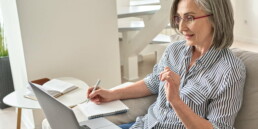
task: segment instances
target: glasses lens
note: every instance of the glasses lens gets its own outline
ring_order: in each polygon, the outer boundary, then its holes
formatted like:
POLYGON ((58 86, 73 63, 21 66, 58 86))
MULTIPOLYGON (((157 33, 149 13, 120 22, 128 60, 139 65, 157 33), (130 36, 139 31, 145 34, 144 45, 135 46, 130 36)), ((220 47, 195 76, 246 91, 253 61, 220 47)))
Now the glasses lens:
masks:
POLYGON ((174 16, 174 20, 175 24, 179 24, 181 19, 179 16, 174 16))
POLYGON ((189 15, 184 18, 187 23, 190 23, 194 21, 194 17, 190 15, 189 15))

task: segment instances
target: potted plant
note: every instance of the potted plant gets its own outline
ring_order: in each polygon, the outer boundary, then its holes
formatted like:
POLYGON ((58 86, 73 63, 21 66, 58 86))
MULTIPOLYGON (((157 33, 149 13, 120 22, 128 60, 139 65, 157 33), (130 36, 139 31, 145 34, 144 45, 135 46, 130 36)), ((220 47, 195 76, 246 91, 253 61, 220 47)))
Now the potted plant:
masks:
POLYGON ((13 91, 14 91, 13 81, 11 71, 10 64, 9 60, 7 47, 5 43, 4 44, 4 39, 2 27, 0 27, 0 109, 2 109, 8 107, 8 106, 3 103, 3 99, 5 96, 13 91))

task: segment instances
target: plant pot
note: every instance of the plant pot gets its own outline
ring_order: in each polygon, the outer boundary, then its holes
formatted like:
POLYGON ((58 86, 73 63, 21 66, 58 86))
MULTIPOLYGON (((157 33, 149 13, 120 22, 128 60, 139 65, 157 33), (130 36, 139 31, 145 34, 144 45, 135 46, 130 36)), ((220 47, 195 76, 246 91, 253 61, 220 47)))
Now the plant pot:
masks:
POLYGON ((10 106, 5 105, 3 102, 3 98, 10 93, 14 91, 14 87, 13 82, 11 71, 9 59, 9 57, 0 57, 0 101, 1 99, 0 104, 0 109, 3 109, 8 107, 10 106))

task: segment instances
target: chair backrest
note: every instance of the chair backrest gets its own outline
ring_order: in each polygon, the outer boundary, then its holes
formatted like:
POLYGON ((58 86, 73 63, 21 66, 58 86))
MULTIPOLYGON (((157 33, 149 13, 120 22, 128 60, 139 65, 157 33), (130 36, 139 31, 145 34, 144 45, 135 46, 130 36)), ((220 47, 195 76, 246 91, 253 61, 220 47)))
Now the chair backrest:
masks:
POLYGON ((243 103, 240 111, 237 116, 235 123, 235 128, 238 129, 253 129, 258 128, 258 53, 250 52, 237 49, 232 49, 236 56, 238 56, 244 63, 246 67, 246 71, 247 73, 245 85, 244 90, 244 94, 243 103))

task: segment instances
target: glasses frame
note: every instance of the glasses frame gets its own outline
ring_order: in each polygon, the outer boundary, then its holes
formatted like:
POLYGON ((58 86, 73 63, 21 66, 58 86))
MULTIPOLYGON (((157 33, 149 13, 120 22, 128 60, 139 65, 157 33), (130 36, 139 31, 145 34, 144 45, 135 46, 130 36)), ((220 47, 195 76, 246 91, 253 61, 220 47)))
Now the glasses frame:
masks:
POLYGON ((174 21, 175 23, 173 24, 178 25, 179 25, 181 21, 184 21, 188 24, 194 21, 194 20, 203 18, 208 17, 213 15, 214 14, 210 14, 206 15, 197 17, 195 17, 191 15, 193 17, 192 21, 185 20, 185 18, 181 18, 180 16, 174 16, 174 21), (181 20, 178 22, 176 22, 175 18, 179 18, 181 20))

